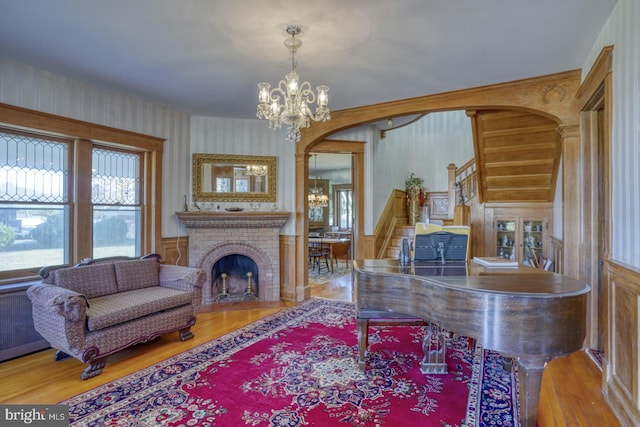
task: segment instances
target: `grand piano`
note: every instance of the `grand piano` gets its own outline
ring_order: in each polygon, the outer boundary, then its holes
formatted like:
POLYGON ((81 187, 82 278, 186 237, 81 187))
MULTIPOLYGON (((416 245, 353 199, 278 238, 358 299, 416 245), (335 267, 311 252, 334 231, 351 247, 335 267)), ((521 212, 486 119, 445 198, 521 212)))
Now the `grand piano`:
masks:
MULTIPOLYGON (((376 260, 354 260, 353 281, 358 328, 359 362, 361 368, 366 370, 367 331, 370 321, 385 319, 397 320, 422 319, 443 329, 476 339, 484 348, 497 351, 506 357, 513 358, 518 365, 520 406, 519 415, 521 426, 535 427, 543 371, 547 361, 581 350, 585 336, 587 296, 591 287, 572 278, 526 266, 506 268, 485 267, 472 262, 441 263, 436 261, 416 262, 404 266, 397 260, 376 260)), ((427 338, 422 346, 427 351, 427 338)))

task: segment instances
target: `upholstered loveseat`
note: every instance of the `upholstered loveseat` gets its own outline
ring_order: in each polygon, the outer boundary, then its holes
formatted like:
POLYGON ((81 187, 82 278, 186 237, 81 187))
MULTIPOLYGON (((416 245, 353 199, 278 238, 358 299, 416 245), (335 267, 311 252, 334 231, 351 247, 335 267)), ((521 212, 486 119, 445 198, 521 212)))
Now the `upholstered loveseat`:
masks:
POLYGON ((184 341, 193 337, 190 327, 194 324, 201 302, 201 288, 206 275, 202 270, 194 268, 160 264, 158 255, 141 259, 112 259, 94 260, 66 268, 53 267, 41 269, 42 283, 30 287, 27 292, 32 303, 34 327, 57 351, 54 360, 61 360, 72 356, 88 365, 80 377, 85 379, 101 374, 106 361, 107 356, 132 345, 147 341, 169 332, 178 331, 180 339, 184 341))

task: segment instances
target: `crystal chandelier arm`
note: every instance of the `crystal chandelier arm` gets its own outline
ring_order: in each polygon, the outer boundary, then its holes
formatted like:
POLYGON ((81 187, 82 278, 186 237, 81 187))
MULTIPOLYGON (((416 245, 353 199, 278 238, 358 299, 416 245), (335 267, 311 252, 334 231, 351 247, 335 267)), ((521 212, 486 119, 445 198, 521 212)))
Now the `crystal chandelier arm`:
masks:
POLYGON ((316 97, 315 93, 311 90, 311 86, 309 82, 305 81, 299 86, 299 90, 300 96, 305 98, 307 103, 314 103, 316 97))

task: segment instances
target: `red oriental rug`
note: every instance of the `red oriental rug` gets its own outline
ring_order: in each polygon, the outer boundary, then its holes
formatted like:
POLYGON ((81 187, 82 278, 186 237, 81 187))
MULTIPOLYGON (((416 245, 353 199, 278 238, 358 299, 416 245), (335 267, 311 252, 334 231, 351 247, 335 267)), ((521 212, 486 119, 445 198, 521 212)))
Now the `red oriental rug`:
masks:
POLYGON ((370 327, 370 349, 365 373, 358 369, 356 324, 353 304, 319 299, 311 299, 143 370, 62 402, 69 405, 71 426, 345 426, 517 426, 515 373, 505 371, 502 357, 477 345, 469 351, 467 338, 455 335, 447 340, 446 356, 449 373, 444 375, 423 375, 419 369, 422 353, 421 343, 425 328, 417 326, 370 327))

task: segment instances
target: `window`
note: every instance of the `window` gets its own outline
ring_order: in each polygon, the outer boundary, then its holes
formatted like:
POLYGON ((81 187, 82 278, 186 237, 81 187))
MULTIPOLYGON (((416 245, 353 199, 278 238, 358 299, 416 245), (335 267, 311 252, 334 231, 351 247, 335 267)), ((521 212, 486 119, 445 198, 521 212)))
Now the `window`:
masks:
POLYGON ((130 153, 98 148, 94 148, 92 158, 92 185, 93 225, 93 258, 122 255, 131 256, 140 256, 141 217, 140 184, 140 154, 130 153))
POLYGON ((84 259, 118 255, 137 256, 155 251, 156 245, 161 239, 161 180, 163 139, 15 107, 0 103, 0 115, 8 126, 0 128, 0 258, 0 285, 34 279, 40 268, 47 265, 74 264, 84 259))
POLYGON ((230 192, 231 190, 231 179, 227 177, 216 177, 216 192, 230 192))
POLYGON ((68 164, 69 142, 16 132, 0 128, 0 255, 3 260, 0 269, 2 273, 11 271, 15 275, 29 274, 33 270, 45 265, 63 264, 68 262, 69 249, 67 236, 69 235, 69 190, 68 164))
POLYGON ((353 193, 351 184, 347 184, 345 185, 337 185, 333 186, 333 192, 334 196, 333 200, 334 206, 334 224, 341 230, 351 230, 353 226, 353 202, 352 197, 353 193))

